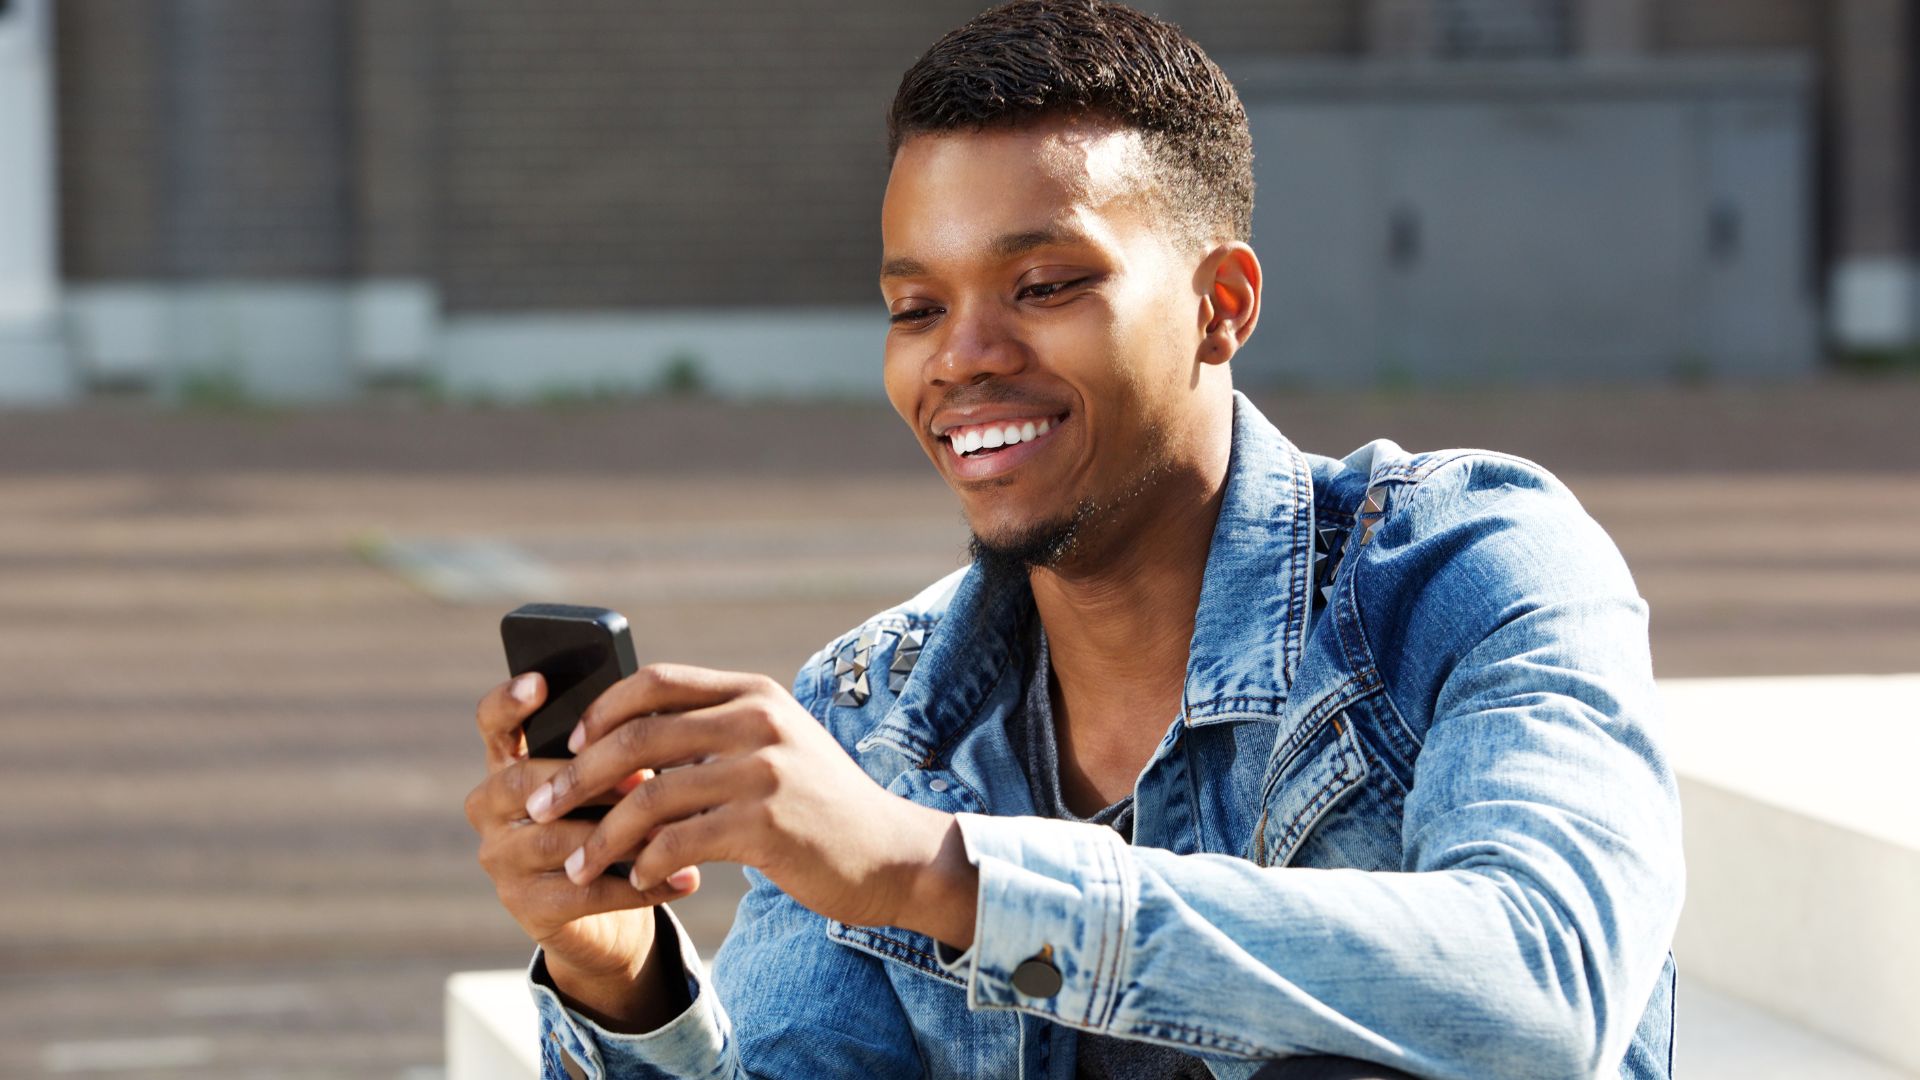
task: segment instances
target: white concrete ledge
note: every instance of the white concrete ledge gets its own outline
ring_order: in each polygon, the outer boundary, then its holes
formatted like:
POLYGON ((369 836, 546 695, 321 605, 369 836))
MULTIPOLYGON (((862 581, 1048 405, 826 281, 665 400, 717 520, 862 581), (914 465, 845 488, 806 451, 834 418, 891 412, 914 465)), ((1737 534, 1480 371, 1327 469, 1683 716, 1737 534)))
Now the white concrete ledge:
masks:
POLYGON ((1690 892, 1674 945, 1678 964, 1690 977, 1908 1071, 1920 1073, 1920 977, 1920 802, 1909 770, 1920 748, 1920 675, 1682 680, 1662 682, 1672 732, 1667 742, 1680 777, 1690 892))
POLYGON ((451 975, 445 986, 446 1080, 529 1080, 540 1075, 538 1015, 527 985, 524 967, 510 970, 464 972, 451 975))

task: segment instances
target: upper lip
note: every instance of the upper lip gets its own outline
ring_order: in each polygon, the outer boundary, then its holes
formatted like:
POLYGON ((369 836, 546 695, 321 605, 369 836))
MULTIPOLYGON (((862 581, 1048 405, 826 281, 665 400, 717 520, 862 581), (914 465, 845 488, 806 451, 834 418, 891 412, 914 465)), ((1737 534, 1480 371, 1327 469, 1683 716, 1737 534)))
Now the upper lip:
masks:
POLYGON ((934 438, 943 438, 950 431, 956 428, 1016 419, 1056 418, 1066 414, 1066 409, 1036 403, 1028 404, 1012 403, 974 409, 950 409, 937 413, 929 429, 934 438))

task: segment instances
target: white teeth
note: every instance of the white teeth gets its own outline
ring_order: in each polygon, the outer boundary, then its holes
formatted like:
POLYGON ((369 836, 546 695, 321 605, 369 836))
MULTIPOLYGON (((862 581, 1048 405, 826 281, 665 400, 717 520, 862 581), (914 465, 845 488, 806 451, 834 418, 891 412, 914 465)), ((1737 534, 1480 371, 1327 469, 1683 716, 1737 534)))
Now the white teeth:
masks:
POLYGON ((1002 426, 975 427, 964 431, 955 430, 948 433, 947 438, 954 452, 960 454, 971 454, 984 449, 989 450, 1031 441, 1048 432, 1051 426, 1050 420, 1043 419, 1039 421, 1010 422, 1002 426))

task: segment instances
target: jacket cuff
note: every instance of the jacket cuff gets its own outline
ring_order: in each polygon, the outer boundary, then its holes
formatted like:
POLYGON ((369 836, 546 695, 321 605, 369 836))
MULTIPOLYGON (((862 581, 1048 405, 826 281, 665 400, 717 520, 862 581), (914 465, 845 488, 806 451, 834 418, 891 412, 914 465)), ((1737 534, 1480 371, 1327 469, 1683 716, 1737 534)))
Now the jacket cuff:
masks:
POLYGON ((946 960, 967 980, 969 1007, 1017 1009, 1093 1030, 1104 1030, 1111 1021, 1124 981, 1132 916, 1139 888, 1125 842, 1111 827, 1029 817, 996 817, 964 813, 956 815, 968 858, 980 871, 975 936, 971 950, 946 960))
POLYGON ((710 1077, 726 1075, 730 1040, 727 1022, 691 939, 668 907, 657 907, 657 933, 671 928, 678 946, 691 1004, 676 1017, 655 1031, 638 1034, 612 1032, 564 1006, 546 968, 543 950, 536 949, 528 971, 529 984, 540 1018, 543 1061, 549 1063, 543 1080, 565 1080, 569 1073, 555 1070, 554 1050, 564 1051, 589 1080, 640 1078, 710 1077))

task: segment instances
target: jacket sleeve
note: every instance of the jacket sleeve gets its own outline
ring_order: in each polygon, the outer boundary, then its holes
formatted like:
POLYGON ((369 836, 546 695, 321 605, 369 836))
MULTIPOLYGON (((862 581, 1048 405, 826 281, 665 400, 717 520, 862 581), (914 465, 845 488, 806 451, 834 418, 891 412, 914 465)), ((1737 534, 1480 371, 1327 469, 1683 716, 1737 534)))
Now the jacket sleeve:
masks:
POLYGON ((1180 854, 1128 846, 1109 828, 1074 823, 962 815, 961 831, 980 876, 975 945, 954 962, 975 1008, 1015 1008, 1087 1030, 1254 1059, 1326 1052, 1382 1062, 1425 1077, 1587 1077, 1616 1072, 1663 967, 1683 893, 1676 785, 1653 736, 1658 712, 1648 653, 1646 610, 1613 544, 1557 481, 1519 460, 1486 456, 1459 460, 1397 490, 1377 534, 1354 557, 1361 620, 1393 706, 1423 742, 1404 810, 1400 872, 1270 867, 1222 854, 1180 854), (1020 987, 1051 989, 1047 980, 1014 978, 1022 962, 1044 956, 1063 976, 1052 997, 1028 997, 1020 987))
MULTIPOLYGON (((708 974, 680 923, 668 912, 660 930, 676 933, 692 1000, 687 1010, 656 1031, 636 1035, 610 1032, 564 1007, 546 976, 542 956, 536 951, 529 981, 540 1018, 544 1080, 568 1080, 562 1049, 591 1080, 642 1078, 805 1078, 829 1076, 915 1077, 924 1072, 906 1017, 878 959, 829 941, 823 918, 798 904, 758 871, 747 869, 750 887, 708 974)), ((814 662, 802 669, 793 689, 801 704, 819 716, 814 662)))

